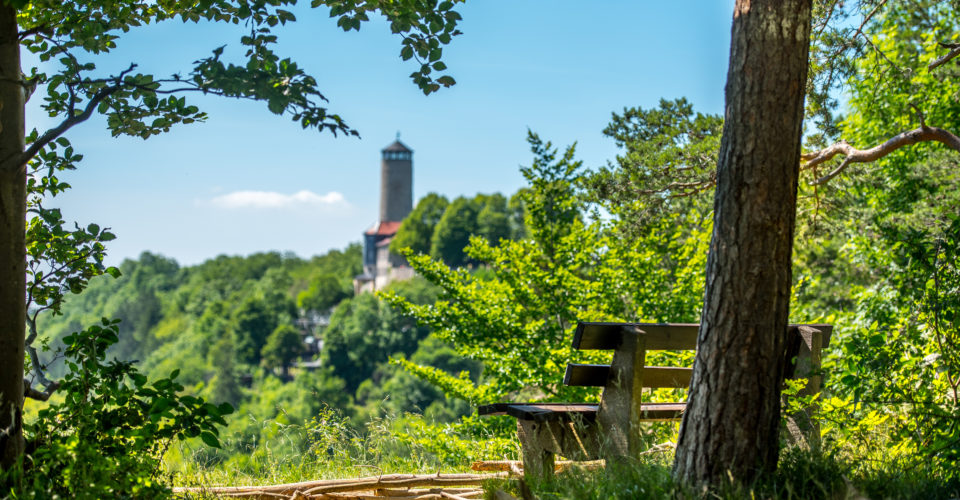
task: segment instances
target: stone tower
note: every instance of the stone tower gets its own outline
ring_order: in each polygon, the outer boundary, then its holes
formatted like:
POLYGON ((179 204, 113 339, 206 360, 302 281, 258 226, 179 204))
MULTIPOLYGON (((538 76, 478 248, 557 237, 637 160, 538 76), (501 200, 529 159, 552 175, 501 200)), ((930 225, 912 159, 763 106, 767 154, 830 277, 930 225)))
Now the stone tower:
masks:
POLYGON ((413 203, 412 180, 412 151, 398 140, 382 150, 381 171, 380 206, 379 222, 402 221, 412 210, 413 203))
POLYGON ((397 140, 382 150, 380 208, 378 221, 364 233, 363 274, 354 277, 355 294, 382 289, 392 281, 409 279, 415 274, 404 258, 389 251, 389 244, 396 234, 403 219, 412 211, 413 205, 412 180, 412 157, 413 151, 397 140))

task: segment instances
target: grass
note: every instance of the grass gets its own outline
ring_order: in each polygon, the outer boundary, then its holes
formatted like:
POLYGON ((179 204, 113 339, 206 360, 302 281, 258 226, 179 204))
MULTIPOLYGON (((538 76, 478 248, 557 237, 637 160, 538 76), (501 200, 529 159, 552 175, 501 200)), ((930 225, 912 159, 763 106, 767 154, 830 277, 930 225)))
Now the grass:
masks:
POLYGON ((677 482, 671 475, 672 455, 642 462, 612 463, 607 468, 593 471, 573 469, 550 480, 525 483, 521 481, 503 481, 490 488, 502 488, 520 498, 534 497, 544 500, 567 499, 708 499, 776 499, 780 500, 835 499, 960 499, 960 481, 944 477, 933 464, 917 462, 910 465, 887 462, 861 462, 841 459, 839 453, 817 453, 794 448, 783 451, 777 472, 748 485, 724 484, 709 490, 697 490, 677 482))
MULTIPOLYGON (((273 420, 249 422, 242 432, 221 436, 224 449, 218 450, 190 443, 177 445, 166 455, 165 468, 177 486, 252 485, 277 484, 316 479, 348 478, 394 473, 470 472, 471 461, 486 459, 518 459, 519 448, 514 440, 487 436, 477 438, 454 426, 428 423, 419 415, 402 415, 376 420, 359 430, 351 428, 331 410, 303 425, 285 425, 273 420)), ((520 498, 559 499, 692 499, 697 498, 720 499, 960 499, 960 473, 926 458, 922 453, 907 453, 893 446, 880 429, 875 429, 866 441, 829 442, 822 453, 793 448, 783 449, 777 471, 750 484, 725 484, 704 492, 679 483, 672 478, 672 452, 651 455, 642 461, 612 463, 600 470, 572 469, 548 481, 494 481, 487 487, 491 497, 496 489, 503 489, 520 498)))
POLYGON ((371 421, 362 429, 352 429, 334 411, 326 412, 304 425, 285 425, 273 420, 250 423, 243 433, 221 436, 222 449, 216 450, 194 442, 176 444, 165 456, 164 465, 175 486, 252 485, 280 484, 307 480, 346 478, 396 473, 472 472, 469 467, 474 460, 501 456, 508 452, 513 459, 520 451, 513 441, 494 437, 479 439, 463 436, 455 426, 428 423, 420 415, 400 415, 371 421))

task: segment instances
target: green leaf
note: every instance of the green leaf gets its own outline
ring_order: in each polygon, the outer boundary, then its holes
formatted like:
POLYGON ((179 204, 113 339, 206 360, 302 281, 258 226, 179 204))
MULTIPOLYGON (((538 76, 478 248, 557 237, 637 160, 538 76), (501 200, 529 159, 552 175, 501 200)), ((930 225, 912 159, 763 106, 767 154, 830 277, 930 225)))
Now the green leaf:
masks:
POLYGON ((208 431, 204 431, 200 433, 201 440, 207 445, 214 448, 221 448, 221 445, 217 436, 212 433, 208 431))

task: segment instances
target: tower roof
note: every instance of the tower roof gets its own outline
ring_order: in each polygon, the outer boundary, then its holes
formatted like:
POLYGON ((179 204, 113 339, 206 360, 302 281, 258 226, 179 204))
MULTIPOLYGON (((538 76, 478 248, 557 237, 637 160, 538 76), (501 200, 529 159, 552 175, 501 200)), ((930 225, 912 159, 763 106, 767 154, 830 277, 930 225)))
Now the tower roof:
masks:
POLYGON ((364 234, 368 235, 385 236, 392 236, 396 234, 402 221, 380 221, 367 230, 364 234))
POLYGON ((391 144, 385 147, 381 152, 414 152, 401 142, 398 139, 391 144))

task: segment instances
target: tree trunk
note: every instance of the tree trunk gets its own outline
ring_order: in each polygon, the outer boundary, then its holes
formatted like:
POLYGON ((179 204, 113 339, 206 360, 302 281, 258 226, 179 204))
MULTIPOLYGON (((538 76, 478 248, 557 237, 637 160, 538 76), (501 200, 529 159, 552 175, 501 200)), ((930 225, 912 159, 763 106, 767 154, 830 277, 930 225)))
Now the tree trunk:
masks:
POLYGON ((705 299, 698 339, 698 348, 686 411, 683 418, 674 467, 676 477, 696 485, 721 482, 732 476, 735 480, 749 482, 760 473, 774 470, 777 462, 781 387, 784 367, 783 351, 791 286, 791 260, 811 17, 811 0, 736 0, 726 92, 725 122, 719 156, 713 232, 707 266, 705 299))
POLYGON ((24 149, 24 103, 15 8, 0 2, 0 215, 0 467, 7 469, 23 451, 22 422, 23 376, 25 320, 25 252, 26 180, 25 167, 19 158, 24 149))

